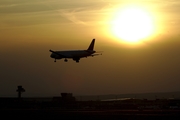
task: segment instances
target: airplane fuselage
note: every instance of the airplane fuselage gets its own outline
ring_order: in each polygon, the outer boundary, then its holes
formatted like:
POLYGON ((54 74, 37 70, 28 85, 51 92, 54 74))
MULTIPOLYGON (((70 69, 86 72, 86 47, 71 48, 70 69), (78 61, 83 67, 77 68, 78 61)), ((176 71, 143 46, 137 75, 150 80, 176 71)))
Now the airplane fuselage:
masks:
POLYGON ((70 50, 66 51, 54 51, 57 53, 53 53, 49 56, 52 58, 59 59, 66 58, 70 58, 79 59, 84 57, 91 56, 91 54, 95 53, 95 51, 87 50, 70 50))

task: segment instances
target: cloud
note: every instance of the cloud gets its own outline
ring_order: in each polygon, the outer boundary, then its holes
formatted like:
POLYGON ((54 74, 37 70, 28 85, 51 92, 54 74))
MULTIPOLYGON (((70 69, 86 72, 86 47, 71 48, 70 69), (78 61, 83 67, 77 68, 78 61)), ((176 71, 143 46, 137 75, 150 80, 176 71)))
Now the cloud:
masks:
POLYGON ((87 24, 87 22, 81 20, 80 17, 82 17, 81 14, 82 13, 77 11, 80 9, 76 9, 72 11, 66 10, 61 10, 60 12, 61 16, 67 19, 76 24, 88 25, 87 24))
POLYGON ((91 2, 88 0, 86 0, 90 2, 77 2, 77 1, 72 4, 72 1, 63 1, 53 0, 51 1, 47 0, 43 1, 39 0, 27 1, 19 0, 15 2, 11 0, 7 0, 9 1, 1 1, 0 9, 1 19, 1 25, 3 23, 7 25, 18 25, 16 26, 23 25, 29 25, 46 23, 48 24, 52 24, 52 22, 56 22, 65 23, 65 18, 66 19, 66 23, 69 23, 69 21, 73 23, 78 24, 87 25, 90 20, 94 17, 97 17, 93 15, 99 12, 99 8, 103 5, 97 4, 99 5, 95 4, 98 2, 91 2), (100 5, 100 7, 97 6, 100 5))
MULTIPOLYGON (((122 1, 112 0, 104 0, 94 1, 88 0, 80 1, 60 0, 62 1, 56 0, 35 0, 29 1, 19 0, 13 1, 15 0, 2 0, 0 3, 0 25, 3 26, 11 25, 16 26, 34 25, 41 24, 71 24, 86 25, 107 24, 107 20, 103 19, 109 16, 113 10, 115 8, 127 2, 133 2, 130 0, 131 1, 127 1, 121 0, 122 1)), ((156 6, 160 7, 161 11, 162 14, 166 12, 168 13, 166 14, 172 14, 170 15, 171 17, 173 13, 173 17, 168 19, 171 19, 170 22, 176 25, 178 23, 177 20, 178 17, 177 14, 180 9, 179 4, 180 6, 180 1, 175 0, 163 1, 148 1, 144 2, 140 0, 136 0, 147 4, 156 6)))
POLYGON ((98 21, 98 18, 103 17, 101 16, 107 15, 109 11, 112 8, 108 8, 109 6, 110 5, 104 2, 89 2, 87 3, 81 4, 76 6, 76 5, 72 7, 68 7, 64 9, 61 9, 57 10, 60 14, 63 17, 67 19, 73 23, 78 24, 87 25, 91 25, 95 24, 99 21, 102 21, 102 18, 101 20, 99 19, 98 21))

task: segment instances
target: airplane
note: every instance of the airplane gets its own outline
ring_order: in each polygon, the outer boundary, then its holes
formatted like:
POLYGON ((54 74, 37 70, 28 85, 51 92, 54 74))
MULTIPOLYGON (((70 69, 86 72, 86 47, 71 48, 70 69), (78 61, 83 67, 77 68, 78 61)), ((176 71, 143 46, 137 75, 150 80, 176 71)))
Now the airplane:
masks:
POLYGON ((82 58, 86 57, 86 58, 90 56, 93 56, 91 57, 98 55, 102 55, 102 53, 99 53, 95 51, 94 50, 95 39, 93 39, 90 44, 88 48, 89 49, 83 50, 75 50, 61 51, 57 51, 49 50, 51 53, 50 57, 56 60, 54 60, 55 63, 57 59, 63 59, 64 57, 64 62, 65 62, 69 61, 66 59, 73 59, 73 60, 77 62, 75 63, 79 63, 79 60, 82 58))

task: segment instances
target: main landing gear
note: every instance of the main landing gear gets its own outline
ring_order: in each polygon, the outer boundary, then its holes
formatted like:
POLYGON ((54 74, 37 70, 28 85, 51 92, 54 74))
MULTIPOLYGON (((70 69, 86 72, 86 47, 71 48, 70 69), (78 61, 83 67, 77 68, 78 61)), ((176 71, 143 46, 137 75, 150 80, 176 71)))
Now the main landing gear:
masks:
MULTIPOLYGON (((79 61, 80 59, 72 59, 77 62, 75 63, 79 63, 79 61)), ((68 62, 68 58, 67 60, 65 57, 64 62, 68 62)), ((56 59, 54 59, 54 62, 56 62, 56 59)))
POLYGON ((80 58, 73 58, 74 61, 76 61, 76 63, 79 63, 80 58))

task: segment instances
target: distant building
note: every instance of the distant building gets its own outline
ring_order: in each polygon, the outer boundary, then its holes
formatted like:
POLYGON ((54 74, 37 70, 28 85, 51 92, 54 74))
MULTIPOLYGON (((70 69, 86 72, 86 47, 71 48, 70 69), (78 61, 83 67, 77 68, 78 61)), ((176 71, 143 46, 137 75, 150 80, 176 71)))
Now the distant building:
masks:
POLYGON ((57 96, 58 97, 53 97, 53 101, 56 102, 75 102, 76 101, 75 96, 74 98, 72 93, 61 93, 61 97, 57 96))

